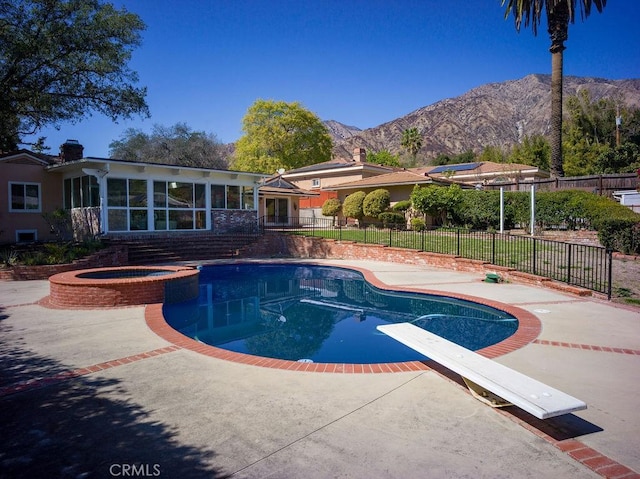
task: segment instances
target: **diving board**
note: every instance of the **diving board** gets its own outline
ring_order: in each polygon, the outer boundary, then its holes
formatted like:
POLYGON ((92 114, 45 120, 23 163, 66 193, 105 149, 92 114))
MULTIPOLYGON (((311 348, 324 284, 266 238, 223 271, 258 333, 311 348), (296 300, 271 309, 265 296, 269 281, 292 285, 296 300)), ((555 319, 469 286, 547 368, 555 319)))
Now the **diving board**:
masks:
POLYGON ((397 323, 377 326, 378 330, 455 372, 461 376, 475 397, 495 407, 514 405, 541 419, 545 419, 588 408, 586 403, 534 379, 434 334, 409 323, 397 323))

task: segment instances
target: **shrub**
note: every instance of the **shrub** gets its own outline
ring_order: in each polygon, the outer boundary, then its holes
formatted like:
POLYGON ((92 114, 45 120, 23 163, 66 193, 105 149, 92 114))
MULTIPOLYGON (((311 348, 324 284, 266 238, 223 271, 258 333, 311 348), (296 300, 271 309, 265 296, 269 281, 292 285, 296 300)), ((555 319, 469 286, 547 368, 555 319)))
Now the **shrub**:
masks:
POLYGON ((342 208, 343 214, 347 217, 356 219, 360 220, 364 217, 363 206, 363 202, 366 195, 363 191, 358 191, 347 196, 344 201, 342 208))
POLYGON ((373 218, 377 217, 388 209, 390 205, 390 194, 388 190, 384 189, 377 189, 372 191, 366 195, 363 201, 363 212, 365 216, 373 217, 373 218))
MULTIPOLYGON (((461 201, 455 208, 452 213, 452 217, 455 223, 459 225, 467 225, 474 229, 480 229, 485 230, 491 227, 495 227, 499 226, 500 220, 500 204, 499 191, 463 190, 461 193, 461 201)), ((505 206, 505 225, 512 223, 507 217, 507 209, 505 206)))
POLYGON ((382 221, 383 226, 386 228, 396 228, 405 226, 406 222, 404 215, 400 213, 392 212, 384 212, 378 215, 378 219, 382 221))
POLYGON ((322 214, 325 216, 335 217, 339 213, 342 208, 342 205, 339 199, 335 198, 328 198, 322 206, 322 214))
POLYGON ((424 231, 426 228, 426 224, 424 219, 420 218, 414 218, 412 219, 411 220, 411 229, 418 232, 424 231))
POLYGON ((406 211, 410 209, 412 205, 410 200, 403 200, 394 204, 391 208, 394 211, 398 212, 402 212, 406 211))
POLYGON ((411 195, 411 200, 414 208, 423 213, 428 214, 436 218, 443 224, 447 221, 449 215, 452 215, 462 200, 462 191, 459 185, 453 184, 448 187, 432 186, 421 187, 416 185, 411 195))
POLYGON ((610 218, 602 220, 598 233, 598 237, 602 245, 607 248, 627 254, 640 254, 640 220, 636 220, 625 218, 610 218))

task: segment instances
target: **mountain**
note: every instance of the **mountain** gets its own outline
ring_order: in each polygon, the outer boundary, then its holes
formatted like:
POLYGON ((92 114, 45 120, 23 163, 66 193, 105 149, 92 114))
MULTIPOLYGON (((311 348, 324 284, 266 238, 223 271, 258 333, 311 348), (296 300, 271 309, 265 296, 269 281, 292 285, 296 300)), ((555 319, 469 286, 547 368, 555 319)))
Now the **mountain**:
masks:
POLYGON ((353 126, 348 126, 334 120, 323 121, 323 123, 327 128, 335 143, 337 141, 341 141, 351 137, 358 134, 362 131, 361 129, 353 126))
MULTIPOLYGON (((402 117, 372 128, 361 130, 332 121, 330 131, 334 140, 334 156, 348 158, 355 147, 362 147, 370 151, 388 150, 395 155, 402 152, 400 143, 403 131, 408 128, 416 128, 422 133, 423 145, 418 157, 435 158, 438 154, 457 155, 469 150, 480 153, 486 145, 509 148, 515 144, 524 136, 549 133, 551 102, 550 93, 551 75, 533 74, 521 79, 483 85, 455 98, 446 99, 421 108, 402 117)), ((640 79, 622 80, 565 76, 564 81, 564 98, 585 88, 589 90, 593 100, 621 95, 627 105, 640 108, 640 79)))

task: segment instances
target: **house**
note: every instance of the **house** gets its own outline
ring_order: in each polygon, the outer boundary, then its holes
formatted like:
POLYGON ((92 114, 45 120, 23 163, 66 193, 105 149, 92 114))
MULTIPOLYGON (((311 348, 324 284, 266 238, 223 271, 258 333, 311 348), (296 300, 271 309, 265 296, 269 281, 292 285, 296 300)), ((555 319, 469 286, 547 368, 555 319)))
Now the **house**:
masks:
POLYGON ((46 169, 56 163, 52 157, 22 149, 14 152, 0 155, 0 243, 29 242, 40 240, 52 240, 55 236, 51 227, 44 217, 43 213, 51 212, 61 205, 63 194, 63 185, 59 178, 50 174, 46 169))
POLYGON ((319 193, 319 195, 300 199, 300 217, 321 217, 321 207, 327 199, 338 197, 332 189, 333 186, 395 171, 394 168, 366 162, 366 151, 362 148, 355 148, 352 157, 348 159, 340 158, 295 169, 282 174, 283 178, 302 189, 319 193))
POLYGON ((298 187, 278 174, 265 180, 261 185, 259 189, 260 205, 261 216, 263 224, 270 225, 284 224, 287 223, 295 224, 299 223, 300 211, 300 202, 306 200, 321 196, 318 191, 309 191, 298 187))
POLYGON ((54 229, 44 217, 62 209, 70 211, 75 238, 102 235, 112 236, 154 234, 170 234, 174 232, 205 231, 225 233, 256 224, 261 214, 258 190, 260 183, 267 176, 262 174, 151 163, 134 162, 83 156, 83 147, 76 140, 69 140, 61 146, 60 157, 37 154, 26 150, 0 155, 0 242, 6 243, 51 240, 57 238, 54 229))
MULTIPOLYGON (((377 189, 384 189, 389 191, 391 203, 392 205, 400 201, 408 200, 412 192, 416 185, 423 186, 431 185, 446 186, 457 183, 444 177, 438 178, 434 178, 424 173, 421 174, 410 170, 400 170, 352 182, 342 183, 328 188, 336 192, 338 198, 342 203, 346 197, 354 192, 361 191, 368 193, 377 189)), ((469 188, 469 184, 463 186, 469 188)))

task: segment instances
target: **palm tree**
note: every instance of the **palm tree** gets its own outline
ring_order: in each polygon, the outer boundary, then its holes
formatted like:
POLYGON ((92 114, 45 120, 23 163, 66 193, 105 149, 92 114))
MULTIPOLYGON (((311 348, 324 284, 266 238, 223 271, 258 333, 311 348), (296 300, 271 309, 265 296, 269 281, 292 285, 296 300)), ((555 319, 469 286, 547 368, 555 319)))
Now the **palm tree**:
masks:
POLYGON ((416 128, 408 128, 403 131, 401 142, 401 146, 411 155, 412 162, 412 166, 415 166, 417 153, 418 153, 422 146, 422 138, 420 134, 416 128))
POLYGON ((523 21, 526 28, 530 23, 535 36, 537 31, 544 9, 547 19, 547 28, 551 41, 550 51, 552 55, 551 98, 551 135, 550 139, 551 153, 551 174, 555 177, 564 176, 562 154, 562 95, 563 73, 563 52, 565 48, 564 43, 568 37, 568 24, 575 21, 576 3, 579 3, 581 16, 583 20, 591 13, 592 6, 596 7, 598 11, 602 12, 607 0, 502 0, 502 7, 506 4, 505 19, 512 13, 515 20, 516 31, 519 31, 523 21))

